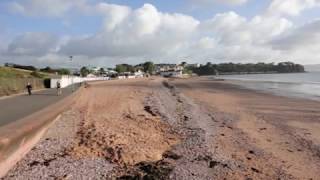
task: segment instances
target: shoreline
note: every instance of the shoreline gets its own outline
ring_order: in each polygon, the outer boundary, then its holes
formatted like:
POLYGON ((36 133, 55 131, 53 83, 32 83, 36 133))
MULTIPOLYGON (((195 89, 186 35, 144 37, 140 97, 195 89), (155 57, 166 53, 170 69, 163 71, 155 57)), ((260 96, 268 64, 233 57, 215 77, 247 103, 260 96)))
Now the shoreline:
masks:
MULTIPOLYGON (((283 85, 292 86, 297 86, 304 85, 304 83, 300 83, 280 82, 275 82, 259 81, 249 80, 251 81, 243 80, 225 80, 226 83, 228 83, 236 85, 247 90, 274 95, 274 96, 278 96, 290 98, 304 100, 316 101, 319 102, 320 100, 320 96, 315 94, 309 94, 305 92, 300 92, 290 89, 281 89, 279 88, 279 84, 283 85), (266 84, 271 85, 267 88, 262 88, 268 85, 263 85, 261 84, 266 84), (277 86, 277 88, 273 87, 271 86, 277 86)), ((320 85, 320 84, 309 83, 312 85, 320 85)))
POLYGON ((303 100, 304 99, 316 101, 320 101, 320 95, 318 89, 320 90, 320 83, 318 82, 290 82, 278 80, 266 80, 252 79, 230 78, 216 78, 208 76, 205 78, 207 78, 213 81, 224 81, 227 83, 233 84, 245 89, 250 90, 272 94, 276 96, 282 96, 290 98, 298 98, 303 100))
POLYGON ((217 179, 221 178, 234 179, 252 178, 257 179, 273 178, 290 179, 296 179, 317 178, 317 173, 320 169, 320 158, 317 154, 320 150, 320 134, 316 131, 320 124, 320 103, 312 101, 277 96, 245 89, 223 82, 207 80, 201 77, 188 79, 166 79, 160 78, 125 81, 117 81, 101 83, 91 83, 89 88, 82 94, 73 108, 62 115, 61 119, 52 126, 39 144, 35 146, 27 156, 14 167, 4 179, 43 178, 103 178, 107 179, 118 178, 151 177, 159 179, 217 179))
POLYGON ((278 174, 274 172, 276 168, 284 176, 283 179, 306 179, 311 178, 316 179, 319 168, 320 135, 317 130, 320 126, 320 110, 320 103, 317 101, 279 96, 268 93, 245 89, 239 86, 223 82, 212 82, 199 78, 197 82, 190 80, 189 84, 198 85, 194 87, 181 82, 177 83, 177 87, 184 89, 183 93, 194 99, 199 103, 212 108, 217 114, 221 113, 225 116, 231 116, 232 122, 223 122, 221 127, 227 126, 226 129, 222 128, 217 128, 221 133, 221 137, 216 139, 220 139, 221 143, 217 143, 217 146, 226 145, 220 152, 226 156, 230 155, 232 160, 238 158, 249 165, 255 164, 254 171, 258 174, 265 173, 269 175, 274 173, 275 178, 278 174), (245 144, 250 147, 257 150, 251 150, 246 147, 241 147, 245 144), (256 163, 260 161, 268 161, 271 163, 256 163))
MULTIPOLYGON (((294 74, 305 73, 309 73, 309 71, 305 71, 303 72, 282 72, 284 73, 278 72, 242 72, 226 73, 221 73, 218 75, 228 75, 226 76, 231 75, 247 75, 254 74, 252 75, 259 74, 294 74)), ((215 76, 213 75, 207 75, 210 76, 215 76)))

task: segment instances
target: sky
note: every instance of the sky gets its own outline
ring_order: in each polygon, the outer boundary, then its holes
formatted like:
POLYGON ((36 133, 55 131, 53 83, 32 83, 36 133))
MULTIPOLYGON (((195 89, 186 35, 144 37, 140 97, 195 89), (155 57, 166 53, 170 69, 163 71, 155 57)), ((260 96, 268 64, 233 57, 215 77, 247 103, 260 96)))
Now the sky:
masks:
POLYGON ((320 64, 320 0, 174 0, 43 0, 0 0, 0 65, 8 62, 43 67, 47 66, 58 67, 102 66, 109 67, 122 63, 135 64, 150 60, 156 63, 179 63, 183 61, 190 63, 204 63, 208 62, 217 63, 229 62, 240 63, 272 62, 291 61, 302 64, 320 64), (73 61, 69 60, 69 56, 73 56, 73 61))

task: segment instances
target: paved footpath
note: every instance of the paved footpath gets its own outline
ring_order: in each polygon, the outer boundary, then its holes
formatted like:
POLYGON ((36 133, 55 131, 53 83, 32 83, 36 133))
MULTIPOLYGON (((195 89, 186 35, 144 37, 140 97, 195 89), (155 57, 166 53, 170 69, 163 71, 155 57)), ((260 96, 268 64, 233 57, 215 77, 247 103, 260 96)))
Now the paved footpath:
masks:
POLYGON ((65 88, 61 90, 63 91, 61 96, 57 96, 56 89, 48 89, 40 91, 35 92, 30 96, 26 95, 22 95, 6 98, 0 100, 0 126, 2 126, 8 124, 25 117, 26 116, 38 111, 58 101, 71 94, 73 89, 69 88, 65 88))

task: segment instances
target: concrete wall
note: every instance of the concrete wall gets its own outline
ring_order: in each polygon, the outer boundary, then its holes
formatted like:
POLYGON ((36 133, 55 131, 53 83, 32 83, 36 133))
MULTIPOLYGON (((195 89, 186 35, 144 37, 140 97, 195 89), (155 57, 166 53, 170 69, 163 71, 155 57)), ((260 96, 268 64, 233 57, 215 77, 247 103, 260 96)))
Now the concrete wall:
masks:
POLYGON ((88 78, 90 77, 83 78, 85 77, 69 76, 62 76, 61 78, 55 79, 51 79, 50 83, 50 87, 52 88, 56 88, 57 81, 60 81, 62 89, 70 85, 79 83, 83 82, 96 81, 101 81, 110 80, 110 78, 108 77, 94 77, 88 78))
POLYGON ((26 86, 29 81, 32 84, 33 90, 41 89, 45 88, 44 83, 44 79, 36 78, 0 78, 0 97, 2 96, 6 96, 14 94, 21 93, 26 91, 26 86))

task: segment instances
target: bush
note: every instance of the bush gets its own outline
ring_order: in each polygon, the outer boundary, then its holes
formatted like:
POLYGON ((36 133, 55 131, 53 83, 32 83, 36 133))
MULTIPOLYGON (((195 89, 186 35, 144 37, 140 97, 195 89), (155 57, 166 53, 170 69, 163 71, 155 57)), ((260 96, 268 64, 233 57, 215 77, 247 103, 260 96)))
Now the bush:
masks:
POLYGON ((40 73, 37 71, 33 71, 30 75, 37 78, 43 78, 44 76, 40 73))
POLYGON ((59 69, 58 72, 59 75, 70 75, 70 70, 63 68, 61 69, 59 69))

